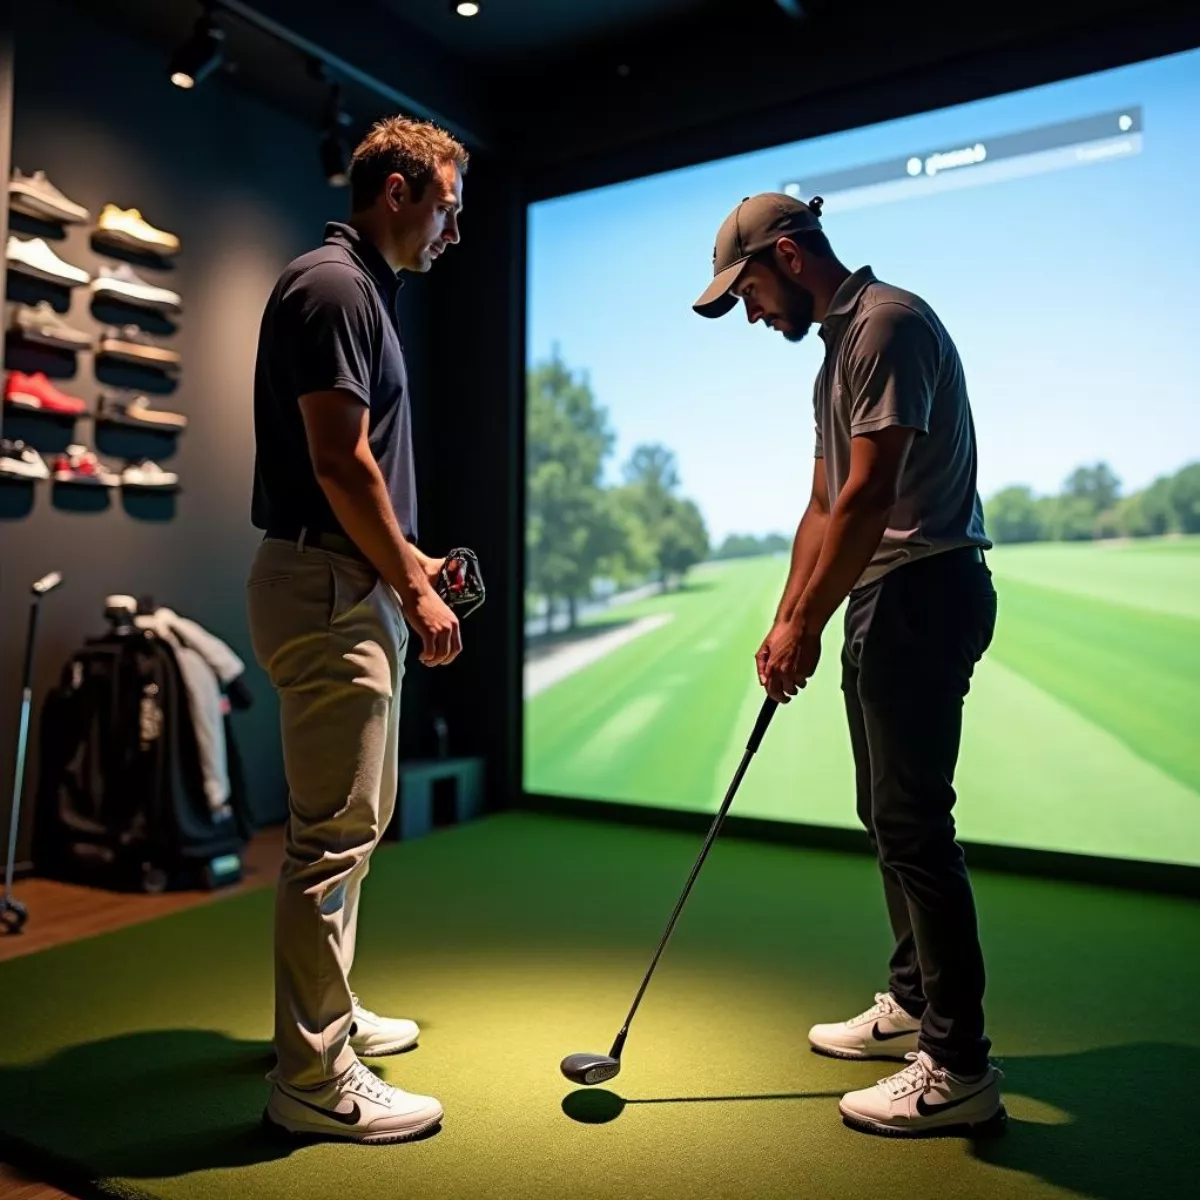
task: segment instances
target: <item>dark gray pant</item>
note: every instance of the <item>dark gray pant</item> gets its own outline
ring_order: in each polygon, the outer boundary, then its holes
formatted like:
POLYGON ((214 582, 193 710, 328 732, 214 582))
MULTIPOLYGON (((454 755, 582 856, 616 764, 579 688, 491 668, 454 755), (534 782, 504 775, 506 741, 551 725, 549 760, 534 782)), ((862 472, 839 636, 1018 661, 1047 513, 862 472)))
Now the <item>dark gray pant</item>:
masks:
POLYGON ((842 682, 855 761, 858 812, 878 855, 895 946, 890 965, 890 992, 905 1009, 922 1020, 920 1047, 953 1073, 972 1074, 985 1070, 991 1042, 984 1035, 983 1000, 985 977, 973 896, 961 848, 955 838, 953 779, 959 750, 963 704, 974 668, 991 641, 996 617, 996 596, 989 571, 977 550, 954 550, 899 567, 876 582, 851 593, 846 611, 842 682))

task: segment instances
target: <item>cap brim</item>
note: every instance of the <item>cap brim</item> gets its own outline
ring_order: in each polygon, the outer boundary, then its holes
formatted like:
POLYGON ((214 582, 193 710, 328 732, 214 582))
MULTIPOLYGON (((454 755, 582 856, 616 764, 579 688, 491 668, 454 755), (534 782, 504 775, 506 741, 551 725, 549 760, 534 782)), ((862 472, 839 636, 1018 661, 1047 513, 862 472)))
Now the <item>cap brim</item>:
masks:
POLYGON ((737 298, 729 293, 737 281, 751 256, 747 256, 717 274, 710 285, 693 306, 694 311, 703 317, 716 318, 725 315, 737 305, 737 298))

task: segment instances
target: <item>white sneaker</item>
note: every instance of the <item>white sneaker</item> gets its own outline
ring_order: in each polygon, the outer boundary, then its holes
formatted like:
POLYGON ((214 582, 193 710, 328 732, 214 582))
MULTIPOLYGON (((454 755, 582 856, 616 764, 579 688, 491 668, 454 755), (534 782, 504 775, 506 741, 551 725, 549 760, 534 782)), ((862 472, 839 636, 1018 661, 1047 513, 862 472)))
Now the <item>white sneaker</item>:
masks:
POLYGON ((65 285, 84 284, 89 282, 90 277, 86 271, 59 258, 49 246, 44 239, 38 238, 23 240, 11 235, 7 243, 6 256, 9 267, 19 273, 65 285))
POLYGON ((384 1082, 360 1062, 356 1063, 338 1079, 314 1090, 298 1090, 276 1080, 262 1119, 268 1128, 303 1137, 323 1137, 375 1144, 400 1142, 414 1138, 436 1126, 445 1114, 442 1105, 434 1098, 405 1092, 384 1082))
POLYGON ((1002 1073, 990 1064, 982 1075, 972 1080, 962 1079, 941 1068, 925 1051, 907 1055, 910 1062, 904 1069, 868 1088, 846 1094, 838 1104, 844 1123, 859 1131, 890 1136, 973 1135, 1002 1133, 1008 1119, 999 1088, 1002 1073))
POLYGON ((75 223, 88 221, 90 215, 87 209, 68 198, 50 182, 43 171, 37 171, 31 176, 25 176, 18 168, 9 183, 10 204, 12 208, 45 221, 49 220, 62 223, 75 223))
POLYGON ((921 1021, 907 1013, 889 993, 878 993, 872 1007, 847 1021, 813 1025, 808 1035, 811 1046, 817 1051, 834 1057, 854 1059, 905 1059, 911 1052, 916 1052, 921 1021))
POLYGON ((420 1030, 416 1023, 407 1019, 381 1017, 361 1005, 357 996, 353 996, 354 1006, 350 1037, 350 1045, 357 1055, 364 1057, 376 1057, 394 1054, 413 1046, 419 1038, 420 1030))
POLYGON ((151 284, 139 277, 129 264, 123 263, 115 267, 102 266, 99 274, 91 285, 93 294, 108 297, 115 296, 139 306, 171 313, 181 312, 182 302, 180 295, 172 290, 151 284))
POLYGON ((150 459, 142 459, 128 464, 122 473, 121 477, 123 486, 129 488, 154 489, 171 489, 178 485, 178 477, 176 473, 165 470, 150 459))

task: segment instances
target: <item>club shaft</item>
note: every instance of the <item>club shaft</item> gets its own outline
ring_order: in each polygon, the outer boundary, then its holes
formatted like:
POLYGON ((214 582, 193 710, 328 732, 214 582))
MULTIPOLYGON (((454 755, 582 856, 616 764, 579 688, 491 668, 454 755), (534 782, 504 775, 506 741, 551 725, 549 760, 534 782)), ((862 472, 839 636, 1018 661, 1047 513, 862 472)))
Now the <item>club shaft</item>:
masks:
POLYGON ((17 757, 15 766, 4 884, 4 900, 12 900, 12 884, 15 866, 15 859, 19 829, 20 810, 23 787, 25 759, 31 707, 31 691, 27 685, 23 693, 18 734, 17 757))
POLYGON ((625 1022, 612 1047, 611 1057, 619 1059, 631 1025, 657 964, 663 953, 692 888, 723 824, 751 760, 758 747, 775 707, 774 702, 768 700, 764 704, 752 735, 728 790, 707 834, 704 843, 636 995, 625 1022))

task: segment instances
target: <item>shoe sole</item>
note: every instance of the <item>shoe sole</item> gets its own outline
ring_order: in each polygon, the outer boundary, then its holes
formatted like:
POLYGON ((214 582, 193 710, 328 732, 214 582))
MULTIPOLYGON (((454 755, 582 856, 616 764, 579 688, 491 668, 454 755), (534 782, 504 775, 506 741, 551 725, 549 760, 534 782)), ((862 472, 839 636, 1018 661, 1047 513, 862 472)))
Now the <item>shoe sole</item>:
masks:
POLYGON ((21 189, 17 187, 10 190, 10 207, 25 215, 53 223, 74 224, 82 223, 88 220, 87 212, 81 214, 77 211, 59 208, 51 200, 45 200, 33 193, 21 189))
POLYGON ((67 288, 85 285, 88 281, 86 276, 82 279, 66 277, 38 267, 13 259, 8 259, 8 268, 13 271, 41 281, 48 282, 67 288))
POLYGON ((896 1138, 923 1139, 943 1137, 958 1137, 981 1138, 1003 1136, 1007 1126, 1007 1112, 1002 1104, 995 1114, 981 1122, 926 1127, 890 1126, 859 1116, 841 1112, 842 1121, 847 1127, 856 1131, 876 1136, 896 1138))
POLYGON ((119 343, 103 340, 98 347, 98 354, 140 364, 148 362, 162 367, 178 367, 181 361, 180 356, 173 351, 150 347, 131 348, 129 343, 119 343))
POLYGON ((125 231, 111 229, 101 226, 96 229, 95 236, 97 240, 128 249, 137 251, 159 257, 168 257, 178 253, 180 246, 168 247, 158 243, 143 241, 125 231))
POLYGON ((419 1041, 419 1037, 408 1040, 403 1040, 388 1044, 382 1047, 366 1048, 358 1048, 351 1040, 351 1046, 358 1057, 383 1057, 397 1054, 416 1047, 419 1041))
POLYGON ((326 1130, 293 1129, 281 1123, 270 1115, 269 1110, 265 1108, 262 1115, 262 1125, 268 1136, 294 1143, 311 1143, 329 1141, 338 1141, 369 1145, 397 1144, 417 1140, 430 1134, 440 1126, 444 1117, 444 1113, 411 1130, 360 1137, 348 1133, 343 1134, 334 1129, 326 1130))
POLYGON ((0 474, 13 478, 36 480, 43 480, 49 477, 48 473, 40 473, 34 468, 23 468, 12 465, 5 461, 0 461, 0 474))
POLYGON ((846 1048, 819 1045, 810 1041, 810 1048, 812 1052, 827 1057, 845 1060, 860 1061, 905 1061, 906 1051, 896 1051, 892 1052, 882 1051, 875 1053, 865 1051, 857 1051, 846 1048))
POLYGON ((182 311, 181 302, 159 298, 154 299, 109 286, 93 286, 92 291, 95 296, 103 298, 116 298, 134 307, 138 307, 156 311, 175 314, 182 311))
POLYGON ((84 337, 76 342, 64 337, 60 337, 50 332, 14 326, 11 333, 23 341, 53 348, 74 351, 87 349, 91 343, 90 338, 84 337))

